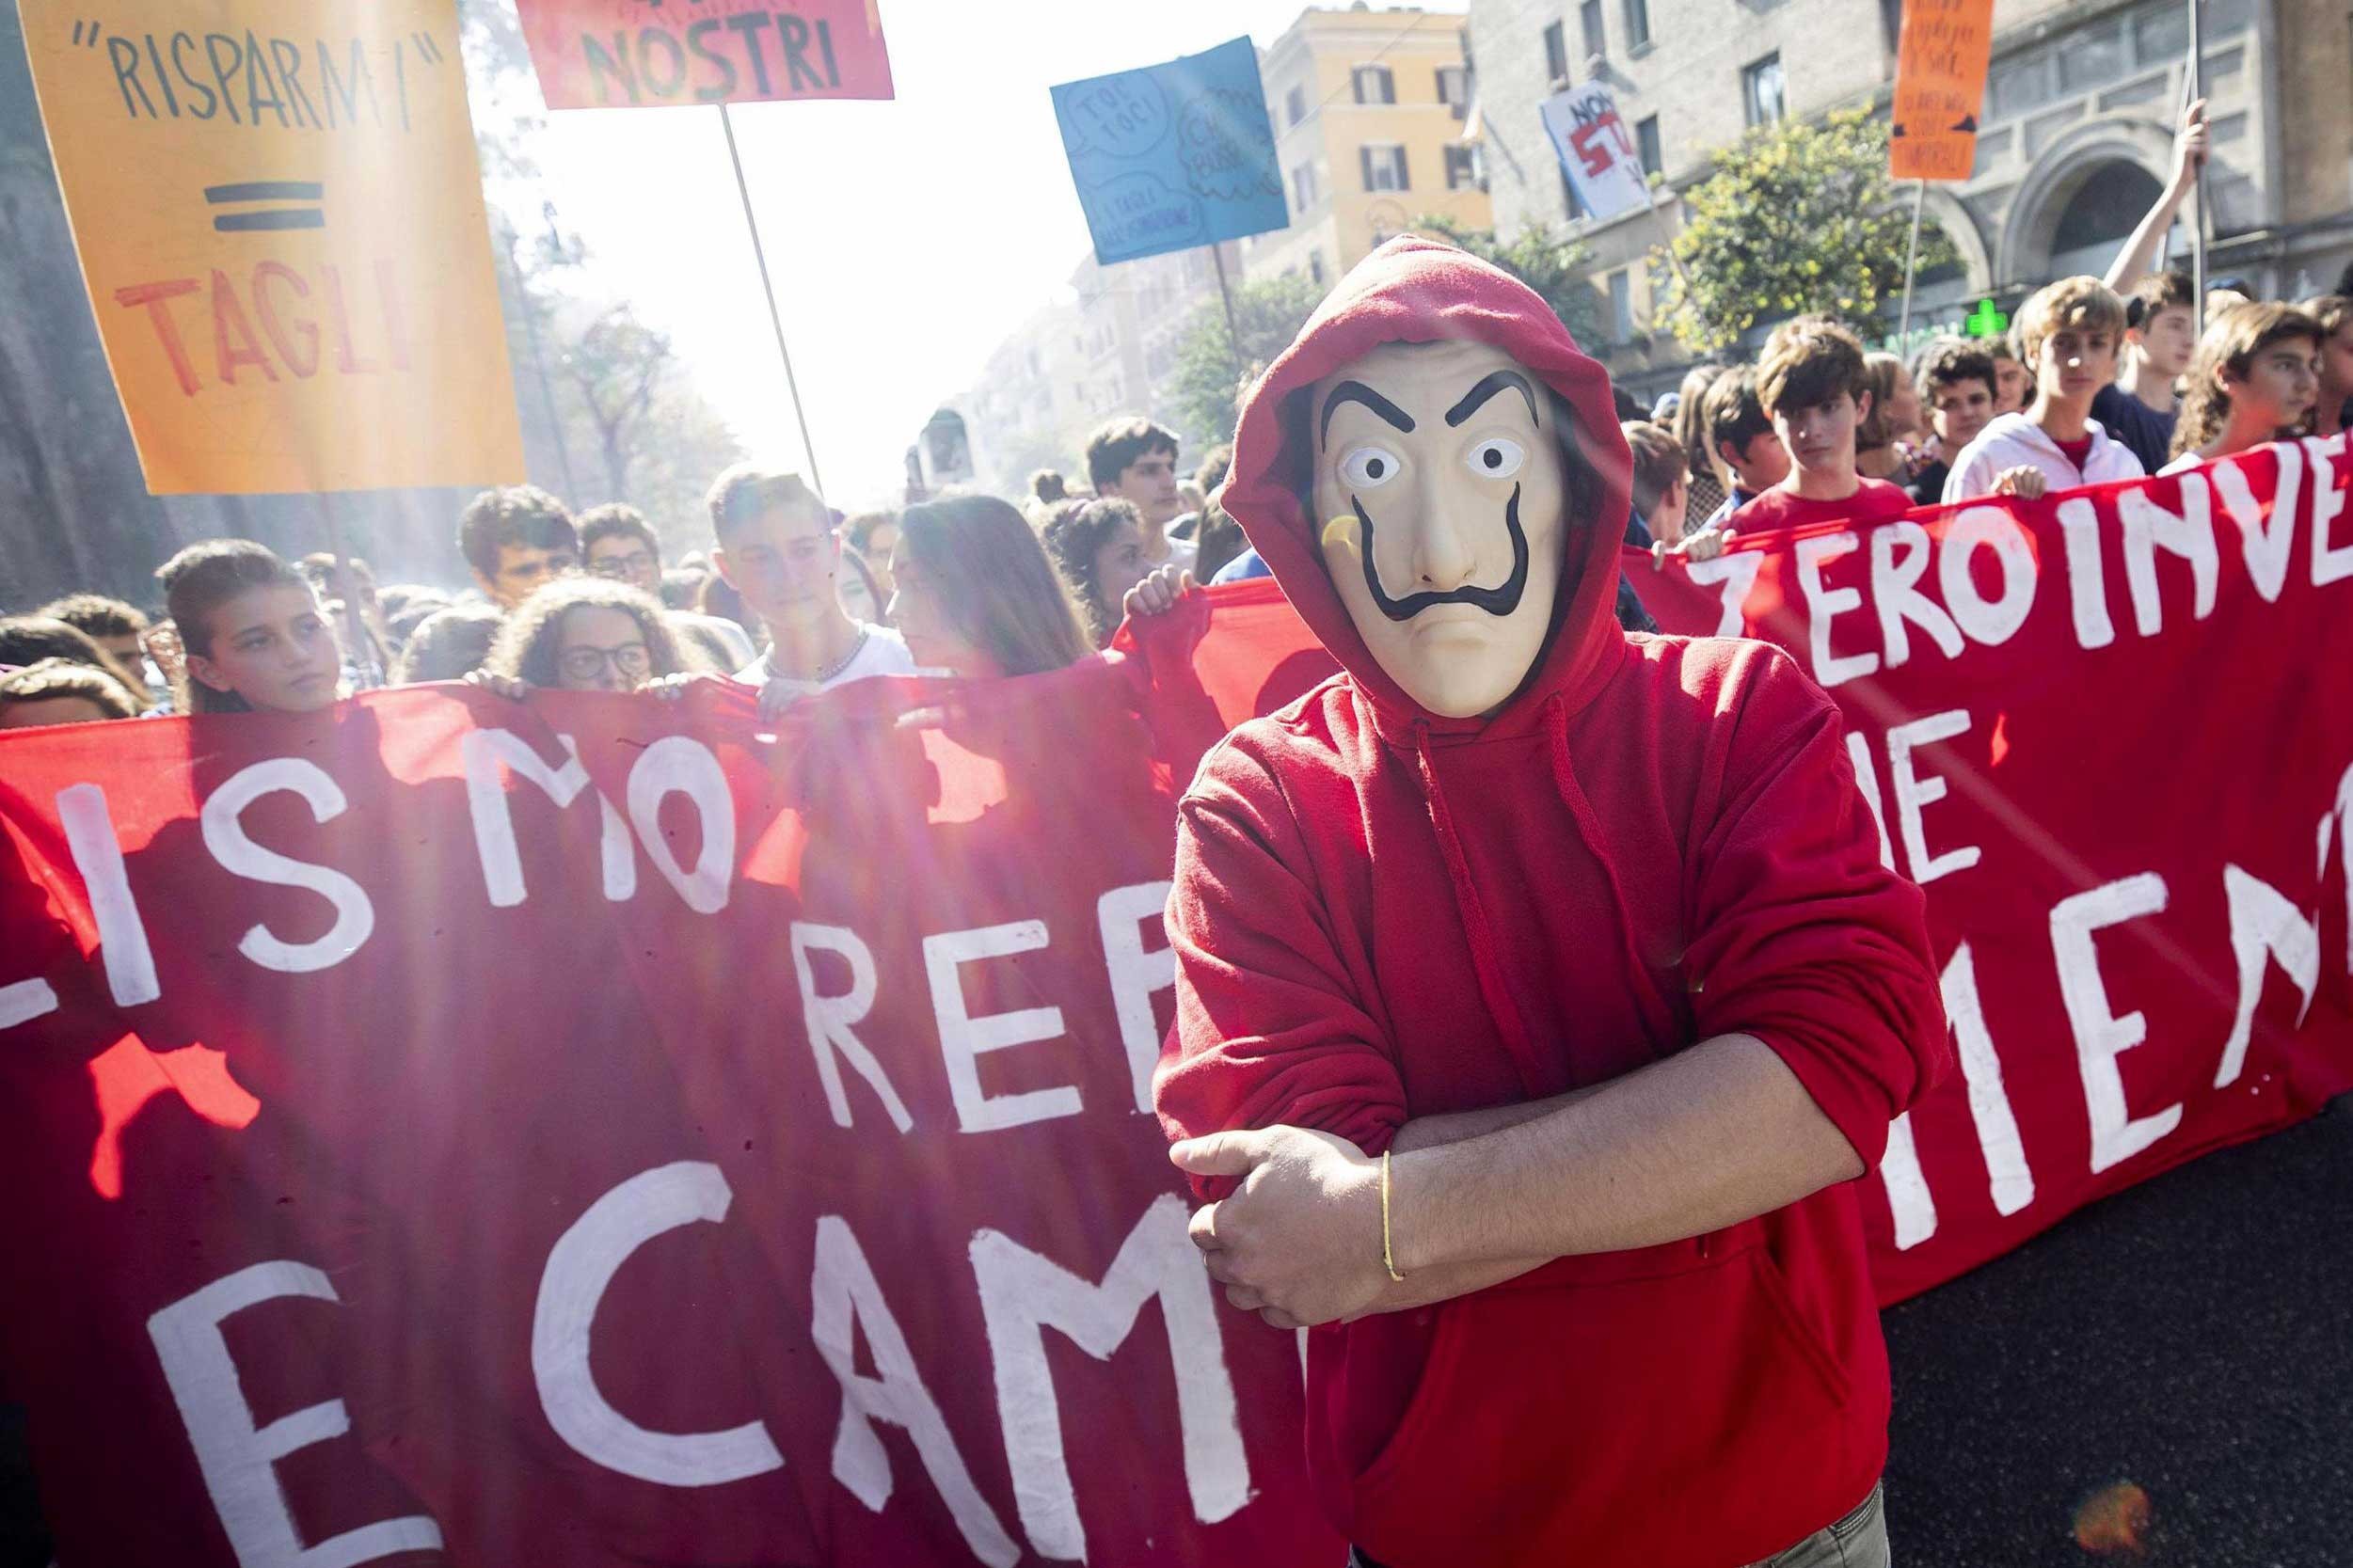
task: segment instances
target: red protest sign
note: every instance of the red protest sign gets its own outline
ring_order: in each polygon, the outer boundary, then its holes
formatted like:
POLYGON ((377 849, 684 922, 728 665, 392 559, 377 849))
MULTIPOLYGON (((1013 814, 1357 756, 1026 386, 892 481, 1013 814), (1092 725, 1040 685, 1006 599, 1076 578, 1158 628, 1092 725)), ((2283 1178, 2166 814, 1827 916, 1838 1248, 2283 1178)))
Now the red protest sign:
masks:
POLYGON ((518 0, 519 20, 549 109, 695 104, 806 99, 891 99, 895 89, 876 0, 699 0, 691 6, 664 5, 661 0, 518 0))

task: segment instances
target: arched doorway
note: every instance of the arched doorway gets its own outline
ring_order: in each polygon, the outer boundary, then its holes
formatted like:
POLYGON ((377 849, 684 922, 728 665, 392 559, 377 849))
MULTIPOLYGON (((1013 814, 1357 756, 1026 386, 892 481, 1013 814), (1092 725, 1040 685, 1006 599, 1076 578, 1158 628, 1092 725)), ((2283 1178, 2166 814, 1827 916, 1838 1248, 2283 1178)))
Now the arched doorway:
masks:
POLYGON ((2059 135, 2041 151, 2016 189, 1997 225, 1994 277, 1999 283, 2033 289, 2068 275, 2102 275, 2161 190, 2160 174, 2171 157, 2171 133, 2167 127, 2137 116, 2125 115, 2089 119, 2059 135))
POLYGON ((2089 171, 2078 188, 2058 211, 2050 243, 2049 276, 2054 278, 2085 274, 2101 277, 2115 260, 2124 242, 2163 192, 2160 182, 2136 162, 2119 159, 2107 162, 2089 171))

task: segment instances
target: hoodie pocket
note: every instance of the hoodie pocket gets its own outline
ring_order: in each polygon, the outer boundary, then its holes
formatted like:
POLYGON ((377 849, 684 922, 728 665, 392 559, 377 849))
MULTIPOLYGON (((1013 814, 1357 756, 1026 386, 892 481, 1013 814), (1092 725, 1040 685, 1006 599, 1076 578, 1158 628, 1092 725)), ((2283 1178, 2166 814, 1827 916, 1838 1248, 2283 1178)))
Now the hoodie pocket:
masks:
POLYGON ((1414 1400, 1353 1488, 1355 1539, 1377 1559, 1410 1565, 1455 1560, 1471 1542, 1495 1560, 1666 1567, 1762 1560, 1846 1511, 1870 1478, 1846 1474, 1860 1447, 1847 1429, 1857 1418, 1848 1375, 1798 1310, 1768 1253, 1753 1245, 1669 1273, 1534 1289, 1492 1290, 1445 1307, 1414 1400))

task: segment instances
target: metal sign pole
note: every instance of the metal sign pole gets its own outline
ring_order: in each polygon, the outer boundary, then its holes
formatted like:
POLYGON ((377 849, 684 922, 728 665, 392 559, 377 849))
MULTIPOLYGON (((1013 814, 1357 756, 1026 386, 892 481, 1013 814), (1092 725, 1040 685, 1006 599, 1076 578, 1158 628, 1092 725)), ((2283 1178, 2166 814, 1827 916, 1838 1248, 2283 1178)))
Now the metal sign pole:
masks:
MULTIPOLYGON (((2195 175, 2196 189, 2191 238, 2192 278, 2196 325, 2202 332, 2205 320, 2207 285, 2205 232, 2207 207, 2204 160, 2201 159, 2195 175)), ((2192 102, 2204 96, 2202 38, 2202 0, 2188 0, 2188 78, 2192 102)))
POLYGON ((1904 282, 1903 299, 1898 342, 1908 349, 1909 325, 1913 309, 1915 275, 1918 244, 1922 223, 1926 181, 1923 177, 1916 182, 1916 199, 1911 227, 1904 282))
POLYGON ((773 289, 726 103, 717 104, 777 346, 783 365, 803 446, 808 461, 812 486, 821 498, 825 493, 815 448, 811 439, 773 289))
POLYGON ((1219 243, 1214 241, 1210 245, 1229 332, 1237 388, 1248 375, 1248 366, 1235 308, 1219 243))

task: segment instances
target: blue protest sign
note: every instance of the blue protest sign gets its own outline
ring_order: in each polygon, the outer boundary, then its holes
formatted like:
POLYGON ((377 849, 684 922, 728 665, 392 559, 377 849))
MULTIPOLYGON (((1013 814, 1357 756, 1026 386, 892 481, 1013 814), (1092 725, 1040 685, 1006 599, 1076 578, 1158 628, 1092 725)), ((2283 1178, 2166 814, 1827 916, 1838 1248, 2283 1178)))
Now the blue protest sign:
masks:
POLYGON ((1050 89, 1066 150, 1100 263, 1114 263, 1284 228, 1289 220, 1253 45, 1248 37, 1166 64, 1055 86, 1050 89))

